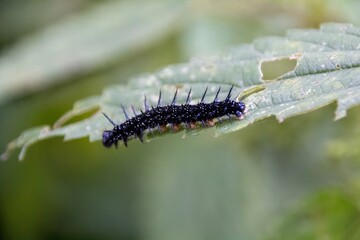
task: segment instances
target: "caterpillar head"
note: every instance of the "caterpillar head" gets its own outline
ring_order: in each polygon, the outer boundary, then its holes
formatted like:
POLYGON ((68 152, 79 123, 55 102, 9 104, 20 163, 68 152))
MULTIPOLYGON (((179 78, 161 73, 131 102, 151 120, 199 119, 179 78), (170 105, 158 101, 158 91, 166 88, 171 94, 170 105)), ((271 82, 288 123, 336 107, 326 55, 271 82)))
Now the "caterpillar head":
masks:
POLYGON ((110 148, 113 144, 117 145, 117 141, 119 141, 114 137, 114 133, 113 131, 109 131, 107 130, 103 132, 102 137, 102 144, 106 147, 110 148))
POLYGON ((230 106, 230 110, 231 114, 233 114, 240 118, 242 118, 246 110, 246 108, 245 104, 241 101, 237 102, 238 101, 231 101, 230 106))

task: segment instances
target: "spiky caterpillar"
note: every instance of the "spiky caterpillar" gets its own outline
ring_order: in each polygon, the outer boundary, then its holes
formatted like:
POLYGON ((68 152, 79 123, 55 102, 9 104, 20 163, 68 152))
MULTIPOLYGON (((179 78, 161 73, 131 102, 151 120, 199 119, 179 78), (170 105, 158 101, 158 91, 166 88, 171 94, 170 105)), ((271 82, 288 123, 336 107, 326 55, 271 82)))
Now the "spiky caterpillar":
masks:
POLYGON ((181 124, 185 124, 185 128, 194 127, 196 122, 201 122, 204 127, 214 119, 217 118, 221 123, 221 117, 235 115, 241 120, 245 111, 245 105, 242 101, 230 100, 233 87, 232 85, 226 98, 222 101, 218 101, 218 97, 221 87, 217 91, 215 98, 212 103, 204 103, 204 99, 206 95, 207 87, 199 103, 192 105, 190 104, 191 88, 188 94, 185 104, 175 105, 177 90, 176 91, 172 102, 170 105, 160 106, 161 96, 161 90, 160 92, 157 106, 150 109, 149 110, 146 99, 146 95, 144 102, 145 108, 145 112, 141 110, 141 114, 137 115, 133 109, 135 116, 130 119, 123 106, 121 105, 127 121, 117 125, 103 112, 104 116, 111 122, 114 127, 112 130, 104 130, 102 137, 102 142, 105 147, 110 147, 114 144, 117 148, 118 141, 123 141, 125 146, 130 138, 137 137, 143 142, 144 131, 155 128, 159 128, 170 124, 174 129, 181 124))

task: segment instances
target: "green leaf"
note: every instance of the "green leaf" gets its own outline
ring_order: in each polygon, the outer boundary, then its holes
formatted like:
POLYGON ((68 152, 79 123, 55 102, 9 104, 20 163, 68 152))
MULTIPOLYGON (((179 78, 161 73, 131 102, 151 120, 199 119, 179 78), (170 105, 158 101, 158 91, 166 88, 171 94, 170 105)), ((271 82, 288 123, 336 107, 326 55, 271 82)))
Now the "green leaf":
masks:
POLYGON ((82 74, 87 74, 103 68, 113 61, 128 56, 146 48, 163 37, 183 23, 179 18, 182 14, 184 9, 184 1, 175 2, 171 1, 153 1, 149 2, 139 1, 128 1, 124 2, 112 1, 101 4, 82 13, 65 19, 54 25, 47 28, 32 36, 17 43, 14 47, 3 53, 0 59, 0 105, 17 95, 31 93, 82 74))
MULTIPOLYGON (((236 46, 215 56, 191 59, 188 63, 169 66, 152 74, 145 74, 129 81, 128 85, 117 85, 108 87, 101 96, 85 100, 78 104, 57 123, 55 128, 49 130, 37 129, 38 134, 24 134, 19 138, 23 140, 14 142, 9 145, 8 151, 18 147, 23 149, 23 153, 28 146, 42 139, 54 136, 64 136, 65 140, 87 137, 92 141, 100 140, 102 131, 111 128, 111 124, 100 114, 104 112, 117 122, 121 122, 125 119, 120 110, 120 104, 127 106, 130 112, 130 105, 134 105, 136 109, 142 108, 145 93, 151 104, 155 105, 158 97, 158 92, 161 88, 163 95, 163 105, 170 102, 177 87, 179 89, 178 102, 184 102, 189 88, 193 89, 193 101, 199 100, 205 88, 209 87, 206 101, 212 100, 218 87, 222 86, 221 98, 225 96, 230 86, 234 85, 235 92, 240 92, 248 109, 245 119, 241 121, 233 119, 217 125, 216 136, 241 129, 259 120, 274 116, 281 122, 290 117, 311 111, 337 101, 338 105, 335 114, 335 120, 346 117, 346 110, 360 103, 359 78, 360 50, 360 29, 348 24, 323 24, 319 30, 312 29, 306 30, 290 30, 285 37, 271 37, 255 40, 253 44, 236 46), (269 62, 286 59, 298 61, 295 68, 274 80, 263 80, 263 74, 260 68, 264 62, 269 62), (101 109, 92 116, 83 120, 64 126, 59 126, 74 116, 95 108, 101 109)), ((147 135, 148 139, 165 134, 147 135)), ((21 153, 20 160, 24 157, 21 153)))

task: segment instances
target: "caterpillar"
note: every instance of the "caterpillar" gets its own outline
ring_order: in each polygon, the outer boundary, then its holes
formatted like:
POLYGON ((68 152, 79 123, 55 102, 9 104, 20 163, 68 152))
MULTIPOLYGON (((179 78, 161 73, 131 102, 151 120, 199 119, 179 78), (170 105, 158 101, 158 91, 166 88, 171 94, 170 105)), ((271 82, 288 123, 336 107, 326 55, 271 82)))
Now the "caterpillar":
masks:
POLYGON ((159 131, 163 127, 170 125, 174 130, 178 129, 180 124, 184 124, 186 128, 194 128, 196 123, 199 122, 205 127, 208 125, 212 126, 215 118, 219 121, 222 122, 221 118, 225 116, 231 117, 231 115, 234 115, 240 119, 242 119, 246 109, 245 104, 241 101, 237 101, 237 96, 234 100, 230 100, 233 87, 232 85, 225 99, 221 101, 218 100, 218 96, 222 87, 217 90, 214 100, 210 103, 203 103, 208 89, 207 87, 199 103, 192 105, 190 104, 191 94, 191 89, 189 90, 185 104, 175 105, 178 90, 176 90, 172 101, 170 105, 161 106, 161 92, 160 90, 157 106, 149 108, 147 102, 145 94, 144 103, 145 111, 140 110, 142 114, 136 114, 135 109, 132 107, 135 116, 130 119, 123 105, 120 105, 125 115, 126 121, 120 124, 116 124, 113 120, 104 113, 103 114, 113 126, 113 130, 105 130, 102 135, 102 143, 104 146, 110 148, 113 144, 117 149, 118 141, 123 141, 124 145, 127 147, 129 139, 138 137, 142 143, 144 141, 143 137, 146 130, 150 130, 158 127, 159 131))

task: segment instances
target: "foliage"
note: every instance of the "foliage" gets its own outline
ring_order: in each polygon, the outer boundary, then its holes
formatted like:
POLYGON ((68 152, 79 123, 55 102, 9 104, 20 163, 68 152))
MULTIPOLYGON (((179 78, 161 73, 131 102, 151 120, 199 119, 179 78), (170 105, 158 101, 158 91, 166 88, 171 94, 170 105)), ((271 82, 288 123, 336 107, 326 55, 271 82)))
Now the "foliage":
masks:
POLYGON ((359 27, 358 1, 352 0, 285 0, 222 1, 220 5, 211 0, 190 0, 184 1, 162 0, 141 1, 136 0, 112 1, 82 0, 49 2, 12 0, 2 4, 0 11, 0 144, 3 150, 9 140, 21 135, 8 146, 7 160, 0 163, 0 239, 11 239, 90 239, 305 239, 358 239, 359 201, 359 109, 358 105, 359 27), (119 108, 121 102, 129 109, 133 103, 138 111, 143 106, 144 93, 153 105, 161 88, 164 94, 163 103, 170 102, 175 90, 179 88, 179 103, 183 102, 189 88, 193 87, 193 101, 197 102, 207 85, 210 89, 206 101, 211 101, 218 86, 222 86, 222 98, 233 83, 250 110, 243 121, 230 120, 211 128, 165 134, 147 134, 147 145, 131 140, 129 148, 106 149, 99 143, 88 143, 100 139, 102 130, 112 127, 100 114, 102 110, 119 122, 125 120, 119 108), (20 158, 24 158, 26 148, 37 142, 26 154, 26 161, 19 164, 11 150, 22 148, 20 158), (353 24, 321 24, 324 22, 349 22, 353 24), (65 143, 56 136, 75 141, 65 143))

